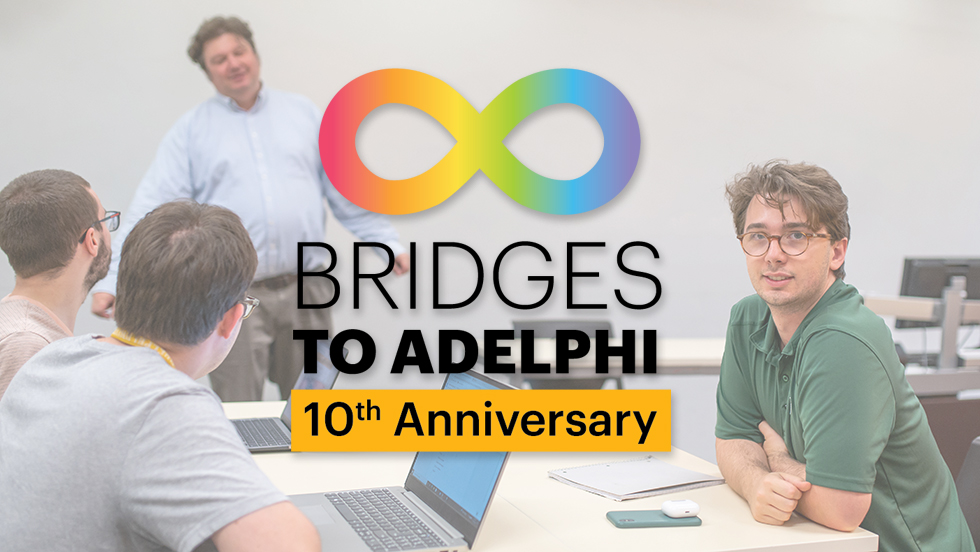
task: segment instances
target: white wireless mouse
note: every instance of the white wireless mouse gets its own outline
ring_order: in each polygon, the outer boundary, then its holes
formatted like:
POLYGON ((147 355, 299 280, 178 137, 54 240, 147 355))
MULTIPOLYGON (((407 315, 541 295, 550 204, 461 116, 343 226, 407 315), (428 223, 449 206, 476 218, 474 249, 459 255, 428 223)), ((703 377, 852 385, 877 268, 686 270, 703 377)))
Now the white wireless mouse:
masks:
POLYGON ((693 501, 689 500, 672 500, 663 502, 661 509, 662 513, 671 518, 678 518, 693 517, 698 515, 700 511, 699 505, 693 501))

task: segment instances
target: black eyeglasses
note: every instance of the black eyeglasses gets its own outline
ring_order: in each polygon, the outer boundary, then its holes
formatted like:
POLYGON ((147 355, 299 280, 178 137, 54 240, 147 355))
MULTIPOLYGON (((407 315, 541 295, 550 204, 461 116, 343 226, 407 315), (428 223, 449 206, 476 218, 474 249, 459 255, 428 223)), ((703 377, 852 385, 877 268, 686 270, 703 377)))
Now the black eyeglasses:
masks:
POLYGON ((259 306, 260 300, 251 296, 247 296, 239 303, 243 304, 244 308, 243 314, 241 318, 243 320, 248 318, 253 311, 255 307, 259 306))
POLYGON ((811 238, 832 238, 827 234, 809 233, 795 230, 784 235, 771 235, 761 232, 747 232, 737 236, 745 253, 750 256, 757 257, 765 255, 768 251, 773 240, 777 241, 780 248, 787 256, 798 256, 805 252, 811 238))
POLYGON ((108 230, 111 232, 119 228, 120 220, 120 211, 106 211, 106 217, 95 222, 87 228, 77 243, 83 243, 88 229, 105 222, 108 230))

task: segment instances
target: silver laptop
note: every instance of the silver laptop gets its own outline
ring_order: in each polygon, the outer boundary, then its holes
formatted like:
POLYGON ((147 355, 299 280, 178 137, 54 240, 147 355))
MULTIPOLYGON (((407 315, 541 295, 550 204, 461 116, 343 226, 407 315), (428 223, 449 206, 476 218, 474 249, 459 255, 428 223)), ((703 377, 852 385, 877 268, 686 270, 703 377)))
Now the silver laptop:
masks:
MULTIPOLYGON (((391 487, 298 495, 289 497, 317 527, 324 550, 363 551, 433 551, 448 552, 465 551, 472 547, 498 484, 509 453, 503 452, 418 452, 403 487, 391 487)), ((443 389, 514 389, 507 385, 471 371, 461 374, 452 374, 447 377, 443 389)))
MULTIPOLYGON (((291 393, 280 417, 235 419, 231 421, 250 452, 270 452, 291 450, 291 393)), ((320 341, 317 345, 316 354, 317 370, 316 374, 301 373, 292 389, 332 389, 339 373, 330 361, 329 354, 329 341, 320 341)), ((346 359, 347 353, 346 347, 342 352, 346 359)))

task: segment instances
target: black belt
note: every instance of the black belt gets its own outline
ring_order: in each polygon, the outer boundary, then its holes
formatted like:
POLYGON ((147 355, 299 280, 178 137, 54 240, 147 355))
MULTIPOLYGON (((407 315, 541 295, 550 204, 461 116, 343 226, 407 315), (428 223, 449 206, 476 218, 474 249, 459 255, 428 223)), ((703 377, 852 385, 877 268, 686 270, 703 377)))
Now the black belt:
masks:
POLYGON ((297 276, 293 274, 285 274, 252 282, 252 286, 270 290, 279 290, 297 281, 297 276))

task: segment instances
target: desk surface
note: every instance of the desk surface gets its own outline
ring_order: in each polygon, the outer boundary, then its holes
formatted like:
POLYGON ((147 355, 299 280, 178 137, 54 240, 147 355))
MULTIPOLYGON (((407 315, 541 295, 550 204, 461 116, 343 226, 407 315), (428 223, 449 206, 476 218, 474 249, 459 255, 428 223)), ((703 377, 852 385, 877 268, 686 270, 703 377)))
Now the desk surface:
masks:
MULTIPOLYGON (((690 552, 731 550, 867 552, 877 550, 877 536, 860 528, 852 533, 842 533, 821 526, 795 515, 785 526, 777 527, 764 525, 753 521, 747 504, 726 485, 704 488, 677 494, 617 502, 570 487, 549 478, 546 472, 551 469, 635 458, 638 453, 513 453, 475 546, 477 552, 512 551, 550 551, 647 550, 654 548, 690 552), (658 509, 664 500, 688 498, 701 504, 701 527, 616 529, 605 518, 605 512, 612 510, 658 509)), ((402 484, 414 457, 413 453, 285 453, 253 454, 258 465, 283 492, 291 494, 402 484)), ((279 416, 285 402, 258 403, 224 403, 225 411, 230 418, 279 416)), ((653 454, 663 461, 711 474, 719 474, 717 466, 674 448, 673 452, 653 454)))

